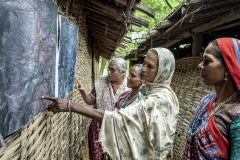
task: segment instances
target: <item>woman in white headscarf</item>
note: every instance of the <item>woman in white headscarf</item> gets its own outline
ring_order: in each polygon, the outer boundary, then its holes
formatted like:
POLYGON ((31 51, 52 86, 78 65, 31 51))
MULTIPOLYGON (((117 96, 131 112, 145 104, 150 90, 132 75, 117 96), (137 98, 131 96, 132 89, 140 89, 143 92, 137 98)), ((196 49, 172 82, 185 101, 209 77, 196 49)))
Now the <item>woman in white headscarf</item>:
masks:
POLYGON ((48 106, 49 110, 55 113, 72 111, 86 116, 102 122, 101 131, 100 130, 99 140, 105 152, 107 152, 112 159, 136 159, 140 160, 151 159, 166 159, 172 157, 174 135, 176 130, 177 119, 177 115, 179 112, 179 105, 177 97, 170 87, 170 83, 175 69, 175 63, 173 55, 168 49, 162 48, 149 49, 147 56, 145 57, 142 69, 142 79, 145 80, 145 84, 141 87, 138 99, 126 108, 111 112, 112 111, 105 111, 94 109, 75 103, 71 103, 67 100, 50 97, 42 97, 54 102, 48 106))

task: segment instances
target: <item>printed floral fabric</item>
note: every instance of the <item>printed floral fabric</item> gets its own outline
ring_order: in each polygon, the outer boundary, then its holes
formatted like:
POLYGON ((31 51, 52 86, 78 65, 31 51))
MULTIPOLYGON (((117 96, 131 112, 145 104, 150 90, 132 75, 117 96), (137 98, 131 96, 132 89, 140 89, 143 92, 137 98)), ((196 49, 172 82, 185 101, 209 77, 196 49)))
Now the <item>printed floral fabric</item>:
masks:
POLYGON ((141 87, 138 99, 127 107, 113 112, 106 111, 103 118, 101 130, 99 135, 99 139, 104 151, 108 153, 111 158, 115 160, 121 160, 119 159, 130 160, 134 159, 143 160, 166 159, 172 156, 173 144, 177 121, 177 116, 179 112, 179 105, 178 100, 175 94, 169 86, 175 69, 175 63, 173 55, 169 50, 162 48, 154 48, 158 53, 159 64, 158 73, 153 83, 147 82, 141 87))
POLYGON ((191 133, 194 133, 206 120, 208 116, 212 110, 212 104, 215 98, 216 94, 212 92, 212 94, 207 95, 199 104, 197 108, 195 116, 192 122, 188 131, 185 150, 183 159, 185 160, 212 159, 228 159, 228 150, 229 144, 225 137, 221 134, 220 130, 217 127, 215 122, 214 121, 214 117, 213 115, 200 131, 199 131, 195 134, 197 135, 191 136, 191 133))
MULTIPOLYGON (((92 97, 96 98, 96 103, 95 107, 102 110, 110 110, 110 111, 114 110, 114 105, 116 102, 120 94, 130 89, 127 86, 127 80, 125 79, 123 83, 119 88, 115 94, 114 94, 112 86, 106 74, 106 76, 102 76, 97 80, 96 80, 94 89, 92 90, 90 94, 92 97)), ((93 120, 92 121, 90 125, 88 134, 89 150, 89 155, 91 160, 102 160, 103 154, 103 152, 100 144, 97 142, 101 126, 101 123, 93 120)))
POLYGON ((239 112, 240 112, 238 103, 234 103, 230 105, 225 109, 218 113, 212 116, 206 124, 196 134, 191 136, 191 133, 194 133, 204 122, 212 111, 212 106, 216 96, 216 93, 211 93, 203 98, 200 102, 197 108, 195 116, 189 128, 186 140, 186 145, 183 158, 184 160, 213 159, 223 160, 228 159, 240 159, 239 146, 240 139, 239 133, 240 129, 239 112), (222 133, 227 133, 226 135, 222 133))

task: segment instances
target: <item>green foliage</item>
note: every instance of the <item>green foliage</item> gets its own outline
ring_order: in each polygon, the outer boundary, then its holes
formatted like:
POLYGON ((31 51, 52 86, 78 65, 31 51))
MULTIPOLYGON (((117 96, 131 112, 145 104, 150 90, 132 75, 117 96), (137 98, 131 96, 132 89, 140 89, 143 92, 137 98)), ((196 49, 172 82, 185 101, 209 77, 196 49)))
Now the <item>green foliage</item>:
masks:
POLYGON ((129 43, 127 48, 124 48, 126 49, 120 47, 118 48, 119 52, 119 56, 125 55, 127 51, 128 51, 136 47, 137 46, 137 42, 146 36, 153 27, 169 14, 178 6, 184 1, 182 0, 167 0, 170 5, 171 5, 172 9, 170 7, 167 3, 166 0, 142 0, 141 3, 153 9, 155 9, 155 19, 154 19, 143 13, 139 11, 136 11, 136 14, 150 21, 149 28, 143 27, 132 26, 132 28, 136 31, 134 32, 128 32, 126 36, 131 37, 132 41, 132 43, 129 43))

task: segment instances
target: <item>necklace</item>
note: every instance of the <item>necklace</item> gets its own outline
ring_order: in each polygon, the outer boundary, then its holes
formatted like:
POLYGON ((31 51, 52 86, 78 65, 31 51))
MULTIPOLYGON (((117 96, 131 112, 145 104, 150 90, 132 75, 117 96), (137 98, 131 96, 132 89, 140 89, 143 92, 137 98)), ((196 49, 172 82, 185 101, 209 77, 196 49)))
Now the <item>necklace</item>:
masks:
MULTIPOLYGON (((218 106, 212 110, 203 123, 192 133, 192 130, 190 134, 191 134, 191 138, 190 142, 191 142, 194 135, 203 128, 203 127, 209 120, 218 110, 218 109, 222 107, 222 105, 233 99, 235 97, 236 97, 239 92, 240 91, 236 91, 233 95, 229 97, 224 101, 218 104, 218 106)), ((198 120, 199 118, 198 116, 200 116, 202 112, 205 108, 208 103, 205 103, 205 104, 202 108, 197 116, 197 118, 198 120)), ((191 127, 192 129, 194 124, 196 120, 196 119, 194 119, 193 123, 192 123, 191 127)), ((214 96, 215 97, 211 98, 209 102, 214 98, 216 97, 214 96)))

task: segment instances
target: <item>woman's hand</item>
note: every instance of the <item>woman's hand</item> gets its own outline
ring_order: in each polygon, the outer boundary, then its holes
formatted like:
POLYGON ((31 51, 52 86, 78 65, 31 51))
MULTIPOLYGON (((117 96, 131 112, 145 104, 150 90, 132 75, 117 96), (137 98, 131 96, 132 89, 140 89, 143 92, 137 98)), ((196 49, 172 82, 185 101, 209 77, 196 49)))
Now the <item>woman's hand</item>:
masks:
POLYGON ((42 96, 41 99, 45 99, 53 101, 52 102, 52 103, 48 105, 48 111, 52 111, 54 114, 60 112, 68 112, 68 108, 67 106, 68 100, 58 98, 45 96, 42 96))
POLYGON ((84 91, 84 89, 82 84, 76 77, 75 79, 77 82, 77 86, 76 84, 75 89, 79 90, 80 91, 84 91))

